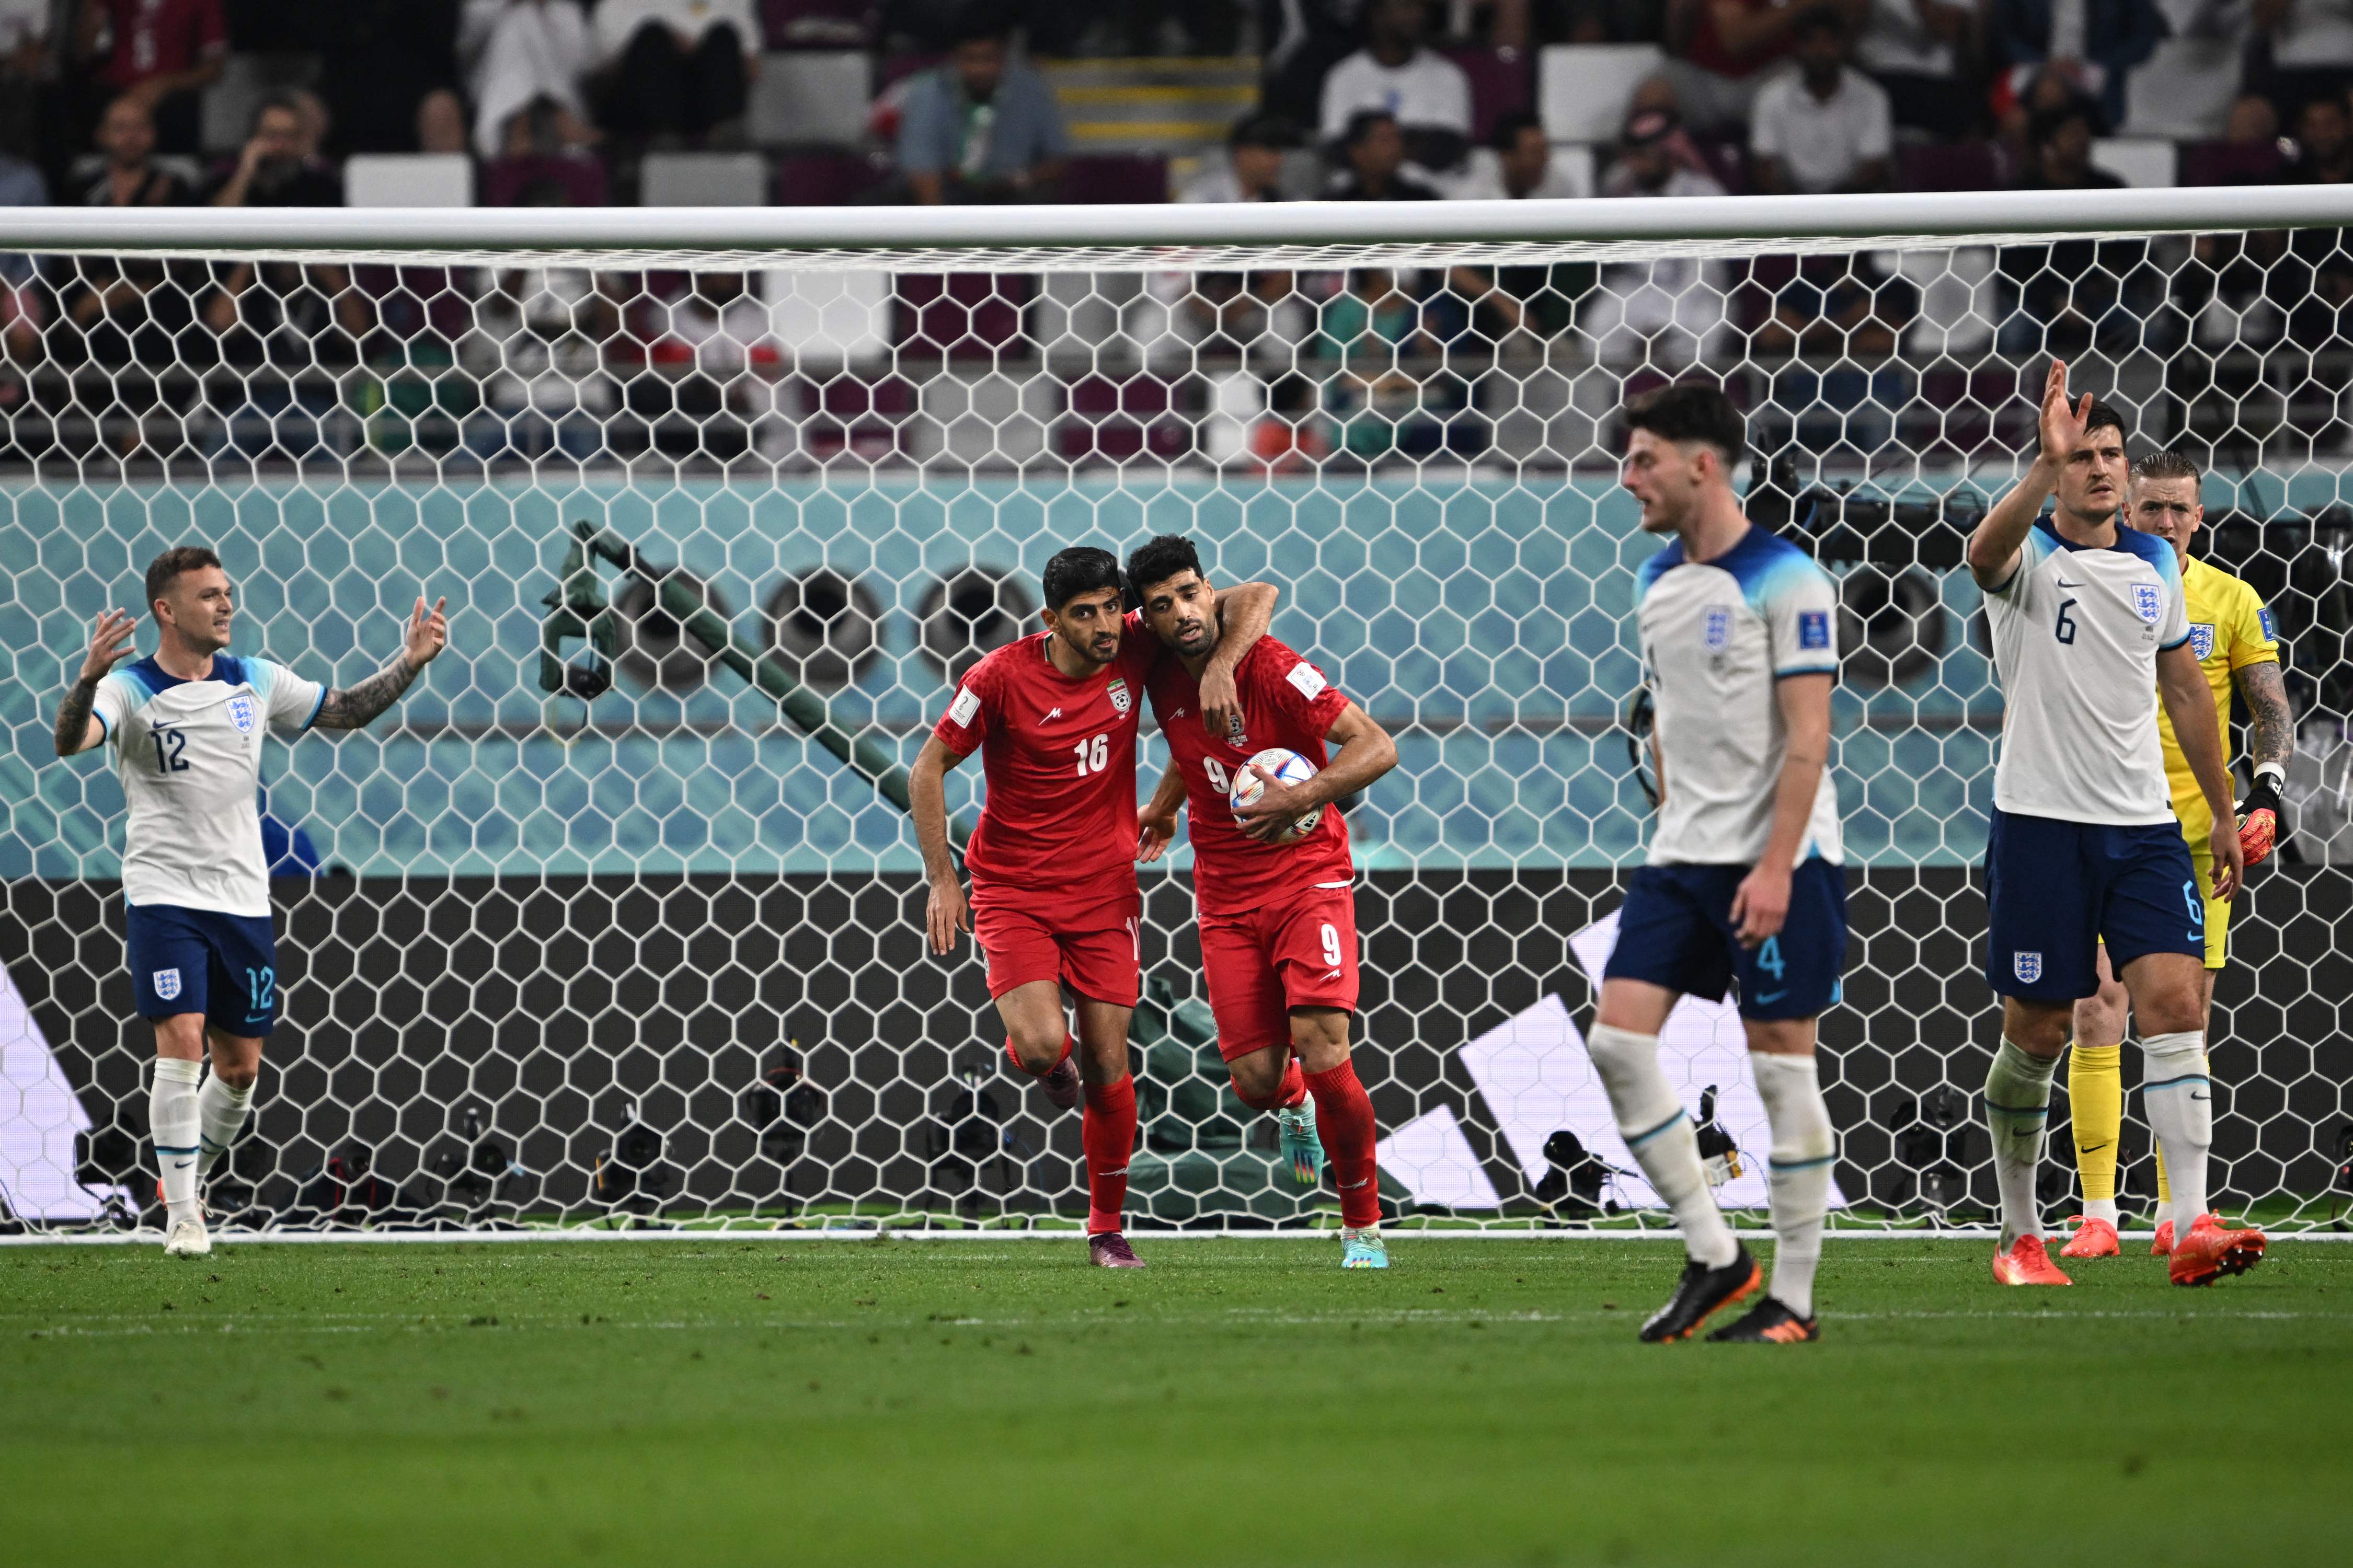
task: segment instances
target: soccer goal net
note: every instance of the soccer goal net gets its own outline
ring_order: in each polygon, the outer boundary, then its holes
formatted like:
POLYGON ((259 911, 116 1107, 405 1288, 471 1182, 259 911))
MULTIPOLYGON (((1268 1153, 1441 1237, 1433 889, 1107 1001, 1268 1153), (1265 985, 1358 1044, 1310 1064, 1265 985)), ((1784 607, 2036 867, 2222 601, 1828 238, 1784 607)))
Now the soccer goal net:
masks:
MULTIPOLYGON (((250 1129, 211 1181, 215 1222, 270 1227, 641 1225, 1074 1226, 1085 1207, 1077 1126, 1012 1073, 976 956, 930 957, 903 770, 974 660, 1036 623, 1041 564, 1058 548, 1189 534, 1219 583, 1265 579, 1282 594, 1273 629, 1397 736, 1400 764, 1348 806, 1366 985, 1355 1055, 1377 1110, 1392 1224, 1532 1228, 1665 1224, 1622 1146, 1582 1045, 1621 894, 1646 841, 1633 573, 1655 546, 1617 481, 1617 412, 1629 395, 1685 376, 1725 386, 1749 419, 1748 515, 1812 551, 1841 584, 1835 753, 1854 928, 1844 999, 1821 1024, 1841 1225, 1971 1226, 1993 1198, 1977 1093, 1998 1031, 1981 965, 1983 841, 2001 708, 1961 541, 2028 454, 2048 358, 2126 415, 2134 453, 2177 448, 2204 470, 2199 556, 2248 581, 2271 608, 2298 727, 2284 851, 2249 879, 2215 994, 2216 1192, 2275 1227, 2336 1226, 2348 1207, 2353 975, 2353 597, 2351 199, 2333 187, 2017 195, 1265 207, 172 214, 14 210, 0 217, 1 725, 0 1222, 40 1231, 153 1223, 145 1115, 152 1033, 133 1014, 120 877, 123 803, 111 752, 54 759, 49 726, 100 608, 140 605, 144 563, 183 542, 217 548, 240 596, 233 647, 348 685, 391 656, 416 596, 448 598, 450 650, 374 728, 269 745, 262 768, 283 997, 250 1129)), ((1302 1188, 1225 1079, 1201 984, 1187 856, 1144 870, 1145 995, 1133 1031, 1143 1122, 1130 1202, 1140 1228, 1336 1224, 1332 1193, 1302 1188)), ((1693 997, 1662 1047, 1735 1208, 1762 1207, 1765 1126, 1731 1005, 1693 997)), ((2121 1170, 2127 1214, 2153 1200, 2149 1139, 2129 1092, 2121 1170)), ((2043 1194, 2063 1214, 2074 1182, 2062 1094, 2043 1194)), ((980 806, 972 766, 949 778, 959 835, 980 806)), ((1145 724, 1144 788, 1167 756, 1145 724)))

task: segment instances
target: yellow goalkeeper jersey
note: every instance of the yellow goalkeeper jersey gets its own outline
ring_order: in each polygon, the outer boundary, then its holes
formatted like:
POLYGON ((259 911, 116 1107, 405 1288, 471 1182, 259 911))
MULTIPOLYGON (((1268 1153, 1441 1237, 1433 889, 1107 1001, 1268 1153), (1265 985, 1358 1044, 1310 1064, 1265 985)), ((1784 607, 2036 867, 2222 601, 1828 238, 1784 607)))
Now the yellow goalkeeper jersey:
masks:
MULTIPOLYGON (((2214 697, 2226 762, 2231 758, 2230 717, 2234 673, 2253 664, 2278 661, 2275 620, 2253 588, 2237 577, 2195 558, 2187 558, 2181 572, 2191 644, 2214 697)), ((2172 802, 2189 844, 2203 847, 2213 825, 2206 801, 2180 749, 2169 718, 2160 701, 2158 717, 2172 802)))

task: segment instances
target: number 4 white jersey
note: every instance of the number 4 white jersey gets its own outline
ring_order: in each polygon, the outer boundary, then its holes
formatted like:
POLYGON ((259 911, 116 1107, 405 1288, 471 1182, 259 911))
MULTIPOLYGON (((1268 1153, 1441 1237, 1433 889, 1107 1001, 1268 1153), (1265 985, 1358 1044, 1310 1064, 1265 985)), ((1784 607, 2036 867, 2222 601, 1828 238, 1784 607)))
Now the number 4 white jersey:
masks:
POLYGON ((326 689, 266 659, 215 655, 209 679, 185 681, 165 672, 152 657, 118 668, 100 682, 94 709, 113 748, 129 812, 122 860, 125 899, 132 906, 168 905, 250 917, 270 914, 258 804, 261 732, 265 724, 306 730, 317 714, 326 689))
POLYGON ((2189 637, 2179 560, 2170 545, 2153 535, 2118 525, 2115 546, 2080 547, 2063 539, 2046 517, 2029 532, 2011 576, 1984 595, 2005 711, 1995 783, 1995 804, 2002 812, 2088 824, 2135 826, 2171 823, 2174 819, 2157 717, 2156 656, 2189 637))
MULTIPOLYGON (((1652 687, 1664 797, 1650 848, 1650 864, 1754 865, 1768 843, 1788 734, 1778 705, 1778 682, 1791 676, 1837 674, 1837 591, 1825 573, 1805 552, 1754 526, 1732 549, 1705 563, 1688 563, 1678 540, 1642 563, 1637 577, 1638 618, 1643 656, 1652 687)), ((1834 866, 1843 858, 1835 782, 1825 765, 1798 861, 1818 856, 1834 866)))

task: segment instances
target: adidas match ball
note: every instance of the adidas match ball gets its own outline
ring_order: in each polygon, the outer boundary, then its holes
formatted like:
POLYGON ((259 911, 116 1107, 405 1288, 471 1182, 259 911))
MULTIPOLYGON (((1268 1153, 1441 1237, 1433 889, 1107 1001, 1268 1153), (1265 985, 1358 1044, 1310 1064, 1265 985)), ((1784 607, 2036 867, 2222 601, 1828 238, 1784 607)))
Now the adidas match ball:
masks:
MULTIPOLYGON (((1282 748, 1270 748, 1255 753, 1250 760, 1250 766, 1237 772, 1229 796, 1229 805, 1237 813, 1254 803, 1264 793, 1264 784, 1253 767, 1288 784, 1297 784, 1314 776, 1319 770, 1297 752, 1282 748)), ((1284 832, 1270 842, 1290 844, 1314 831, 1322 819, 1324 808, 1319 806, 1297 817, 1284 832)))

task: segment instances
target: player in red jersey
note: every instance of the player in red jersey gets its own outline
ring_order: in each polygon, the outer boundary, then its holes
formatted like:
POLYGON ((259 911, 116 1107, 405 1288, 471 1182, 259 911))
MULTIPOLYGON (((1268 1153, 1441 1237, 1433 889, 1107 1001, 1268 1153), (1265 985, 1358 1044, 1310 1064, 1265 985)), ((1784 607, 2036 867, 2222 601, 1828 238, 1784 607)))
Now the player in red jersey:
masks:
MULTIPOLYGON (((987 961, 989 988, 1008 1034, 1008 1056, 1065 1110, 1083 1094, 1091 1261, 1105 1267, 1142 1267, 1120 1231, 1138 1115, 1127 1059, 1127 1023, 1139 994, 1135 749, 1145 681, 1160 657, 1158 646, 1124 615, 1118 560, 1106 551, 1079 547, 1056 553, 1044 569, 1044 630, 991 652, 970 670, 911 771, 911 803, 930 885, 925 923, 934 952, 952 952, 958 930, 971 931, 987 961), (987 790, 980 821, 965 854, 973 889, 969 907, 949 849, 944 775, 977 748, 982 752, 987 790), (1076 1022, 1074 1039, 1061 994, 1068 988, 1076 1022)), ((1254 583, 1221 595, 1224 630, 1205 665, 1204 690, 1231 710, 1235 664, 1265 629, 1276 596, 1273 588, 1254 583)))
POLYGON ((1341 1197, 1345 1268, 1387 1268, 1379 1223, 1373 1107, 1350 1062, 1350 1021, 1358 999, 1358 944, 1352 894, 1353 866, 1346 827, 1334 802, 1359 792, 1398 762, 1390 735, 1296 653, 1271 637, 1258 640, 1233 668, 1240 710, 1229 716, 1204 709, 1216 596, 1188 539, 1163 534, 1130 555, 1129 576, 1145 628, 1168 653, 1149 674, 1146 688, 1173 762, 1143 816, 1139 859, 1155 859, 1174 837, 1177 807, 1188 801, 1203 966, 1222 1055, 1243 1102, 1275 1112, 1296 1174, 1313 1185, 1326 1154, 1341 1197), (1228 795, 1254 753, 1272 746, 1294 751, 1321 770, 1304 783, 1285 785, 1256 769, 1265 792, 1237 816, 1228 795), (1299 816, 1324 806, 1317 826, 1293 843, 1272 843, 1299 816))

